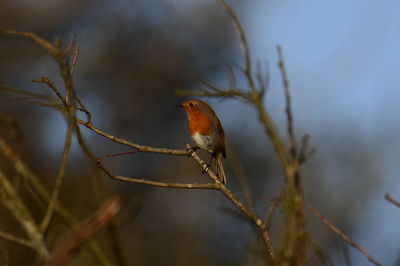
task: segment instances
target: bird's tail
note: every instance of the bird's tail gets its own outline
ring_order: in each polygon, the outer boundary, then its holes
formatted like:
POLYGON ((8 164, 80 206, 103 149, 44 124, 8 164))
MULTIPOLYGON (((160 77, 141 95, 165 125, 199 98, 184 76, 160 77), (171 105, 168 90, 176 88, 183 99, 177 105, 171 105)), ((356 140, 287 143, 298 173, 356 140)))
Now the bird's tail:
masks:
POLYGON ((222 184, 226 185, 226 178, 225 174, 222 160, 223 160, 222 154, 218 153, 215 159, 216 165, 216 174, 219 180, 222 184))

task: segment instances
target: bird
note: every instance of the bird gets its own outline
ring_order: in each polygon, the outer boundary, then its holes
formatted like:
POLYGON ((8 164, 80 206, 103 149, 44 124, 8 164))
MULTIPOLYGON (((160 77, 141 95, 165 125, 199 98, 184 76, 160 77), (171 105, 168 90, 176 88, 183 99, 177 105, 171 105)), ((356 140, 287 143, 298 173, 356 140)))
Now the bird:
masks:
POLYGON ((184 108, 187 116, 187 125, 189 134, 199 148, 211 153, 211 158, 210 167, 213 160, 215 160, 217 178, 222 184, 226 184, 226 178, 223 165, 223 157, 226 158, 225 145, 225 137, 223 128, 219 119, 211 107, 206 102, 196 99, 188 100, 177 106, 184 108))

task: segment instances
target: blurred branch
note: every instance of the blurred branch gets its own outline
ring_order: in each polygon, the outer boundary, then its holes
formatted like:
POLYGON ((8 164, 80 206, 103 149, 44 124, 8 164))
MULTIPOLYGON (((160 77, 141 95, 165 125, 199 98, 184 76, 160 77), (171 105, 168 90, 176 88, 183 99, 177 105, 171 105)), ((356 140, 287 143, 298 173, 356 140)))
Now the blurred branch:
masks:
POLYGON ((244 58, 244 68, 242 69, 247 79, 246 79, 250 88, 255 92, 256 88, 254 80, 252 76, 252 66, 249 47, 245 33, 243 28, 236 14, 232 8, 224 1, 226 0, 218 0, 218 2, 230 17, 232 23, 234 27, 239 38, 243 56, 244 58))
POLYGON ((75 68, 77 61, 79 51, 80 47, 81 46, 77 45, 75 50, 74 53, 73 59, 72 62, 70 69, 70 75, 73 76, 75 69, 75 68))
MULTIPOLYGON (((22 161, 20 157, 4 139, 0 136, 0 151, 6 158, 10 160, 13 165, 14 169, 20 174, 27 179, 39 195, 44 199, 50 203, 51 197, 45 187, 41 182, 39 177, 22 161)), ((91 240, 88 244, 89 249, 90 249, 102 265, 112 265, 99 246, 95 241, 91 240)), ((55 209, 65 220, 71 228, 76 224, 76 220, 70 212, 66 209, 57 201, 55 205, 55 209)))
POLYGON ((232 146, 233 145, 229 145, 230 147, 229 158, 230 158, 229 162, 233 170, 234 174, 235 177, 239 185, 239 187, 243 194, 245 200, 247 204, 252 211, 254 211, 253 204, 249 182, 248 176, 246 175, 245 170, 240 160, 236 151, 232 146))
POLYGON ((315 148, 311 148, 309 151, 309 142, 310 136, 307 134, 306 134, 302 137, 300 149, 298 155, 298 160, 300 164, 302 164, 306 161, 310 159, 316 152, 316 150, 315 148))
POLYGON ((86 220, 76 227, 76 229, 66 235, 58 244, 53 250, 51 259, 46 266, 57 266, 66 265, 70 259, 73 253, 77 251, 82 245, 98 231, 103 227, 116 215, 120 208, 119 198, 115 197, 112 197, 105 202, 94 215, 86 220))
POLYGON ((52 195, 45 215, 40 226, 40 230, 43 232, 46 231, 52 217, 57 200, 65 174, 66 170, 68 156, 70 149, 72 140, 73 132, 73 126, 72 121, 68 120, 69 121, 65 140, 64 148, 62 153, 62 157, 58 173, 56 178, 54 187, 52 195))
MULTIPOLYGON (((324 253, 319 245, 318 245, 311 240, 309 240, 308 243, 314 251, 320 262, 324 265, 334 266, 333 265, 331 261, 330 261, 328 256, 325 254, 324 253)), ((319 265, 321 264, 316 264, 319 265)), ((312 265, 314 265, 313 263, 312 265)))
POLYGON ((287 210, 286 223, 289 225, 288 228, 294 228, 288 230, 289 242, 290 243, 290 239, 293 239, 293 243, 289 245, 298 252, 296 260, 298 264, 304 265, 306 258, 306 238, 307 232, 303 201, 303 196, 300 177, 299 168, 301 163, 299 159, 297 144, 294 128, 294 123, 290 91, 288 76, 281 46, 277 45, 278 60, 278 64, 280 71, 284 90, 285 100, 285 106, 287 125, 287 129, 289 140, 289 154, 288 163, 285 168, 287 183, 287 197, 285 203, 287 210))
POLYGON ((291 100, 289 83, 288 76, 283 56, 282 48, 279 44, 277 47, 278 58, 279 58, 278 64, 280 71, 285 94, 286 109, 287 121, 287 129, 289 137, 290 144, 290 148, 289 149, 292 159, 292 160, 296 160, 297 156, 297 146, 296 139, 294 131, 293 122, 293 118, 291 100))
POLYGON ((395 205, 395 206, 400 207, 400 202, 396 200, 388 194, 385 194, 385 199, 395 205))
POLYGON ((349 245, 346 244, 344 240, 339 243, 340 246, 340 250, 343 256, 343 260, 345 264, 345 266, 352 266, 352 263, 350 254, 349 245))
POLYGON ((43 236, 30 213, 15 189, 14 188, 1 171, 0 172, 0 198, 5 207, 10 210, 14 217, 19 223, 22 227, 30 239, 33 246, 42 259, 47 260, 50 255, 48 250, 45 244, 43 236))
POLYGON ((0 238, 2 238, 11 242, 12 242, 28 247, 32 249, 34 249, 36 248, 34 244, 30 241, 27 240, 13 235, 2 231, 0 231, 0 238))
POLYGON ((23 36, 31 39, 35 42, 41 47, 45 50, 47 51, 47 53, 56 58, 56 57, 60 55, 60 53, 59 49, 58 49, 50 43, 31 32, 22 32, 14 30, 6 30, 5 33, 7 34, 23 36))
POLYGON ((372 258, 370 254, 363 248, 348 236, 335 226, 324 216, 320 213, 314 208, 310 205, 307 205, 308 209, 317 217, 324 223, 334 232, 338 235, 345 241, 353 247, 360 251, 371 263, 378 266, 380 265, 376 260, 372 258))

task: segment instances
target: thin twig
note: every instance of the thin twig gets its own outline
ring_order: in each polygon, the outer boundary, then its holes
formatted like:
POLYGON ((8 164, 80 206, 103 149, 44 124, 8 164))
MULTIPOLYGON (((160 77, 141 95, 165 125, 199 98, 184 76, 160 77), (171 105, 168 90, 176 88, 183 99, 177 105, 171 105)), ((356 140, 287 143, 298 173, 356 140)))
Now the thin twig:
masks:
POLYGON ((1 171, 0 174, 0 195, 1 201, 4 205, 10 211, 21 226, 32 242, 32 244, 42 259, 46 260, 49 258, 50 254, 45 244, 43 236, 30 213, 26 206, 19 196, 17 192, 1 171))
POLYGON ((5 32, 6 34, 17 35, 27 37, 31 39, 35 42, 41 47, 48 52, 51 56, 56 57, 60 55, 61 54, 59 50, 59 49, 44 39, 31 32, 23 32, 12 30, 6 30, 5 32))
POLYGON ((70 75, 73 76, 75 68, 77 61, 79 51, 80 47, 80 45, 77 45, 74 51, 73 61, 72 61, 70 69, 70 75))
POLYGON ((243 56, 244 58, 244 65, 243 72, 247 78, 248 84, 249 82, 249 86, 254 92, 256 91, 256 87, 254 81, 252 77, 252 66, 249 46, 247 40, 244 30, 240 22, 240 21, 235 12, 225 1, 226 0, 218 0, 219 3, 230 17, 233 25, 239 38, 243 56))
POLYGON ((47 266, 56 266, 66 265, 70 259, 73 253, 77 251, 79 247, 83 245, 86 240, 90 238, 116 215, 120 208, 119 198, 114 197, 107 200, 92 217, 89 218, 78 226, 75 230, 66 235, 62 241, 56 246, 53 252, 51 260, 48 262, 47 266))
POLYGON ((307 205, 308 209, 317 217, 324 223, 334 232, 338 235, 345 241, 353 247, 360 251, 372 264, 377 265, 381 265, 381 264, 371 257, 371 256, 367 251, 348 236, 343 232, 335 226, 324 216, 320 213, 314 208, 310 205, 307 205))
POLYGON ((341 254, 343 255, 343 258, 345 266, 352 266, 352 262, 349 250, 349 246, 344 242, 346 241, 343 241, 339 242, 341 254))
POLYGON ((25 246, 31 248, 31 249, 35 249, 35 245, 32 242, 32 241, 27 240, 13 235, 2 231, 0 231, 0 238, 2 238, 11 242, 17 243, 17 244, 25 246))
POLYGON ((310 136, 307 134, 305 134, 302 138, 299 152, 298 153, 298 160, 299 164, 302 164, 308 160, 316 153, 316 149, 315 148, 311 148, 309 151, 309 142, 310 136))
POLYGON ((115 157, 119 156, 124 155, 134 154, 142 152, 143 151, 138 150, 138 151, 123 152, 121 153, 111 154, 107 154, 106 157, 115 157))
POLYGON ((271 205, 269 208, 267 213, 266 214, 266 218, 265 216, 264 222, 267 226, 269 225, 275 212, 278 208, 280 203, 282 200, 284 193, 284 188, 280 193, 278 197, 277 197, 273 200, 271 205))
MULTIPOLYGON (((7 158, 11 161, 16 172, 20 174, 27 179, 37 192, 40 196, 48 202, 50 203, 51 197, 45 187, 41 182, 40 178, 23 162, 20 157, 16 152, 4 139, 0 137, 0 152, 7 158)), ((102 265, 106 266, 113 265, 109 261, 104 252, 97 243, 93 240, 89 240, 88 245, 90 250, 96 257, 102 265)), ((76 220, 71 213, 58 202, 56 202, 55 210, 59 213, 62 218, 67 222, 70 227, 74 227, 76 220)))
POLYGON ((288 79, 288 75, 286 69, 281 46, 277 46, 278 57, 279 59, 278 64, 281 74, 285 95, 286 108, 287 122, 287 128, 289 137, 290 145, 290 153, 293 161, 297 159, 297 146, 296 139, 294 131, 293 122, 293 118, 291 101, 289 81, 288 79))
POLYGON ((268 90, 269 80, 269 75, 267 75, 267 78, 264 78, 262 71, 261 63, 259 62, 257 62, 256 67, 256 77, 258 82, 260 94, 263 97, 267 91, 268 90))
POLYGON ((167 154, 183 156, 186 155, 186 156, 191 154, 186 150, 168 149, 164 148, 158 148, 142 145, 137 144, 126 140, 121 138, 116 137, 101 130, 97 128, 91 124, 83 121, 77 118, 75 118, 76 122, 77 122, 82 125, 91 130, 97 134, 109 139, 117 143, 136 149, 142 152, 146 152, 162 154, 167 154))
POLYGON ((226 69, 228 77, 229 82, 229 86, 231 89, 235 89, 236 87, 237 82, 236 79, 233 69, 231 64, 227 63, 229 64, 226 64, 226 69))
POLYGON ((243 166, 238 157, 238 155, 234 148, 230 145, 229 162, 235 174, 235 177, 243 194, 247 204, 252 211, 254 211, 252 198, 250 186, 248 177, 245 172, 245 170, 243 166))
POLYGON ((49 77, 42 77, 41 79, 37 80, 32 80, 32 82, 38 82, 43 83, 48 85, 48 86, 56 95, 61 101, 64 105, 66 107, 68 106, 64 98, 61 94, 59 90, 57 88, 52 82, 49 77))
POLYGON ((385 194, 385 199, 395 205, 395 206, 400 207, 400 202, 396 200, 388 194, 385 194))
POLYGON ((41 224, 40 225, 40 229, 42 232, 46 231, 49 224, 51 220, 60 191, 63 180, 65 175, 67 164, 68 156, 70 149, 72 140, 73 132, 73 121, 68 118, 68 124, 65 141, 64 147, 62 153, 60 165, 56 179, 52 195, 46 212, 41 224))
MULTIPOLYGON (((77 39, 76 34, 75 32, 72 36, 72 38, 68 46, 65 50, 66 51, 62 51, 60 56, 59 56, 63 61, 69 55, 72 50, 72 49, 76 44, 77 39)), ((60 49, 61 49, 61 43, 59 39, 57 39, 56 42, 56 47, 60 49)))

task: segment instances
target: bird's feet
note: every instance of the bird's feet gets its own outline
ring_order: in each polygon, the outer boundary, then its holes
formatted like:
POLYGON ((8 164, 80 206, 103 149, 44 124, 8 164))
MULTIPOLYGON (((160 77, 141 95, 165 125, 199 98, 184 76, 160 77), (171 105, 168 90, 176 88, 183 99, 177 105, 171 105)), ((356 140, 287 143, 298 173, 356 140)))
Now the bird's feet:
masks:
POLYGON ((189 144, 187 144, 187 150, 189 153, 190 154, 191 154, 200 148, 201 147, 196 146, 192 146, 189 144))

